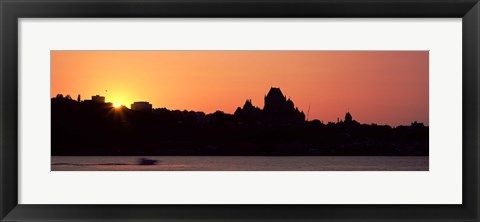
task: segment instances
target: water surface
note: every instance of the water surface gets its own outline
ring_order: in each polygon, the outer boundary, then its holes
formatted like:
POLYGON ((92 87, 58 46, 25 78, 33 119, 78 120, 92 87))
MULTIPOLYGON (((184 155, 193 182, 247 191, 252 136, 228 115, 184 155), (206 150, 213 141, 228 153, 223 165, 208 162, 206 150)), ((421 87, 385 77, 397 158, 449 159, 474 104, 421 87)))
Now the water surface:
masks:
POLYGON ((51 170, 54 171, 429 171, 429 156, 52 156, 51 161, 51 170), (157 165, 138 165, 138 161, 142 157, 158 161, 157 165))

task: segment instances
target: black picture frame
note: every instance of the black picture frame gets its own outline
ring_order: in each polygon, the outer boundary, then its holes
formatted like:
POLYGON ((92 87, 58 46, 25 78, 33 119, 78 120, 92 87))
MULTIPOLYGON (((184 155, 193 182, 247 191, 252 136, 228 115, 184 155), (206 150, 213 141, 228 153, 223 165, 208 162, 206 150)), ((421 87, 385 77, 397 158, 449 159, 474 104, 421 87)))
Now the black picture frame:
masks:
POLYGON ((0 221, 186 221, 194 220, 211 221, 260 221, 264 220, 283 221, 367 221, 375 220, 386 221, 479 221, 479 128, 479 74, 480 6, 477 0, 236 0, 101 0, 0 0, 1 59, 0 92, 0 149, 1 153, 0 168, 0 221), (427 18, 436 18, 451 17, 462 18, 463 70, 463 99, 462 103, 463 113, 463 205, 457 205, 28 205, 18 204, 18 66, 18 18, 63 18, 83 17, 94 18, 149 17, 213 17, 217 18, 236 17, 258 17, 262 18, 297 17, 314 17, 427 18))

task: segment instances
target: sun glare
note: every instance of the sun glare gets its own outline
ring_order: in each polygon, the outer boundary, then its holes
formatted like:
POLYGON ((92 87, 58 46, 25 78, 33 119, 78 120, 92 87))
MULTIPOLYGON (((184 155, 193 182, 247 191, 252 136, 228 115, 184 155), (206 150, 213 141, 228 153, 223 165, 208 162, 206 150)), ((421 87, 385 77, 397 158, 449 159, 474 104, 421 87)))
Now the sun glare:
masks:
POLYGON ((122 105, 118 103, 115 103, 113 104, 114 108, 120 108, 122 105))

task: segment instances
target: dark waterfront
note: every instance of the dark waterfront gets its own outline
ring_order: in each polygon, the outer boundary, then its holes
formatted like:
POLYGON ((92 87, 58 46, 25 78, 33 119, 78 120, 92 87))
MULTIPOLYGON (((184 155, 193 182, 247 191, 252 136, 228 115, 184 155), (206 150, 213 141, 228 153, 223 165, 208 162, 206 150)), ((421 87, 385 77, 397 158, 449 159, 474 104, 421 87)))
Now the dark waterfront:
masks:
POLYGON ((232 114, 217 111, 209 114, 197 111, 170 110, 166 108, 152 109, 152 105, 147 102, 136 102, 129 108, 105 102, 105 96, 93 96, 91 100, 81 100, 80 94, 75 101, 69 96, 59 95, 52 99, 52 156, 226 156, 429 156, 429 133, 428 126, 414 121, 409 125, 392 127, 388 125, 368 124, 361 123, 355 119, 353 114, 347 111, 342 119, 338 118, 336 122, 323 122, 316 119, 308 121, 308 114, 295 107, 294 102, 286 97, 279 88, 272 87, 266 95, 263 109, 255 106, 249 99, 232 114))

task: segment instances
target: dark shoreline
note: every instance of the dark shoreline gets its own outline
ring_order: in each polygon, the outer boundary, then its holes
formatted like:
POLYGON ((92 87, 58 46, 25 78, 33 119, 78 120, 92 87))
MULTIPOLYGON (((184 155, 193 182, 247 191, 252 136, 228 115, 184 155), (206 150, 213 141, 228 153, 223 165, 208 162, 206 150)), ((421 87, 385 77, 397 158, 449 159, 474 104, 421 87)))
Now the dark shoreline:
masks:
POLYGON ((429 156, 429 127, 413 121, 412 125, 392 127, 388 125, 363 124, 355 120, 350 112, 346 112, 344 119, 326 123, 316 120, 307 121, 304 113, 296 108, 291 100, 286 98, 278 88, 271 88, 265 99, 265 105, 263 109, 256 107, 248 100, 231 115, 220 111, 208 115, 202 112, 171 110, 165 108, 153 109, 148 102, 141 102, 141 108, 134 106, 130 109, 124 107, 115 107, 110 103, 104 103, 105 97, 95 96, 90 100, 81 101, 60 95, 52 99, 52 155, 129 156, 145 155, 156 156, 429 156))

